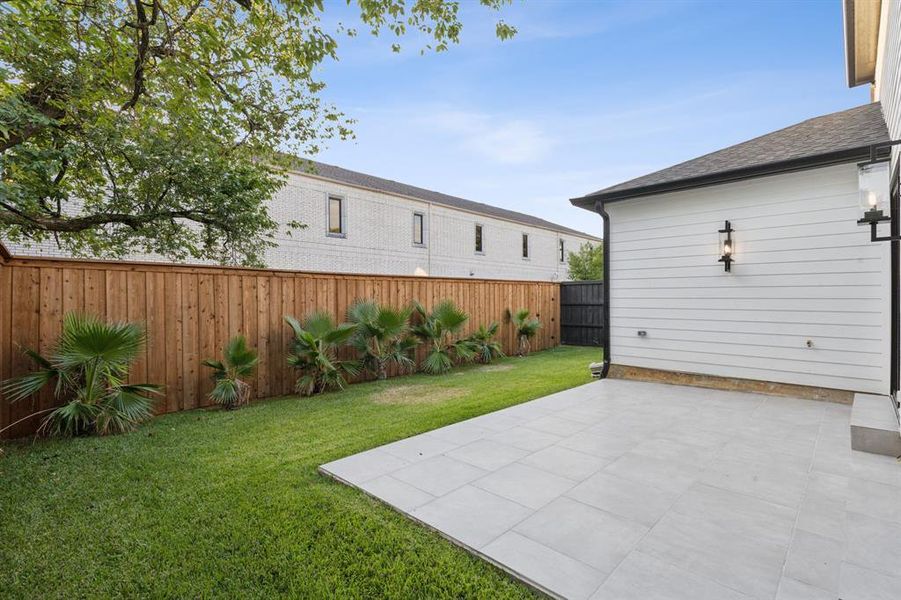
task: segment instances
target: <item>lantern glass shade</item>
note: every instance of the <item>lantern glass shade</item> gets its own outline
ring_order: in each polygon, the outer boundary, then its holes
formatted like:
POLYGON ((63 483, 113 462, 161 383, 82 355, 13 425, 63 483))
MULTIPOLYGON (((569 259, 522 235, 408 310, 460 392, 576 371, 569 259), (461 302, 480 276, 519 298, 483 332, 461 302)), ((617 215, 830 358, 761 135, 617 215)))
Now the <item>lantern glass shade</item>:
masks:
POLYGON ((734 240, 731 236, 731 232, 724 232, 724 231, 719 234, 720 239, 719 242, 719 251, 718 253, 719 257, 731 257, 734 253, 734 240))
POLYGON ((862 163, 858 166, 859 182, 859 199, 861 218, 861 222, 874 222, 888 219, 890 215, 890 173, 888 161, 862 163))

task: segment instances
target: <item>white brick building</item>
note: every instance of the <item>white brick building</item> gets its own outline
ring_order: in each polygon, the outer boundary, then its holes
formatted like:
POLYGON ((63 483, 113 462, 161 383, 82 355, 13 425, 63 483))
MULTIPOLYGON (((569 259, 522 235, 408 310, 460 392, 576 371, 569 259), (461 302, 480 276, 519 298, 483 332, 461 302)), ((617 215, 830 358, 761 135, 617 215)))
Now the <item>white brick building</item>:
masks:
MULTIPOLYGON (((274 196, 269 214, 281 225, 277 238, 278 246, 267 251, 266 266, 272 268, 309 271, 563 281, 568 278, 567 255, 586 242, 600 243, 600 239, 535 217, 320 163, 309 163, 316 174, 301 171, 289 173, 287 184, 274 196), (304 223, 307 227, 287 233, 287 224, 293 221, 304 223)), ((7 244, 14 255, 65 256, 53 242, 29 246, 7 244)), ((162 261, 163 257, 141 254, 127 257, 136 260, 162 261)))
POLYGON ((277 195, 271 209, 271 216, 281 224, 296 219, 308 226, 280 239, 279 246, 268 253, 267 262, 270 267, 323 271, 511 279, 562 280, 568 277, 567 256, 586 242, 598 243, 600 239, 531 216, 317 163, 316 174, 291 173, 287 184, 277 195), (479 230, 481 235, 481 249, 476 244, 479 230))

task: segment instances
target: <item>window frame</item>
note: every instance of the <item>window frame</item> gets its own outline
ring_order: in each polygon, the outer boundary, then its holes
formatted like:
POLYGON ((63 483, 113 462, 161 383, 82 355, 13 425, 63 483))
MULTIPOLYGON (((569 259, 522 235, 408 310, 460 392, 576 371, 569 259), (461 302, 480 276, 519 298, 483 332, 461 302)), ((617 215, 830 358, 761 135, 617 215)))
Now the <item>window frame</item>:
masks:
POLYGON ((421 211, 413 211, 412 218, 412 245, 415 247, 423 248, 427 247, 427 226, 425 213, 421 211), (421 229, 420 235, 421 241, 419 242, 416 241, 416 227, 417 217, 420 217, 421 229))
POLYGON ((474 225, 474 253, 477 255, 485 255, 485 227, 483 223, 476 222, 474 225))
POLYGON ((346 196, 340 194, 330 193, 326 193, 326 203, 325 207, 326 213, 326 237, 343 238, 347 238, 347 219, 346 196), (332 200, 339 200, 339 231, 335 232, 331 230, 331 208, 332 200))
POLYGON ((566 262, 565 257, 566 257, 565 248, 565 241, 562 237, 558 239, 559 253, 559 262, 562 264, 566 262))
POLYGON ((523 260, 531 260, 531 241, 530 234, 526 232, 522 232, 522 239, 521 237, 522 244, 521 251, 523 260))

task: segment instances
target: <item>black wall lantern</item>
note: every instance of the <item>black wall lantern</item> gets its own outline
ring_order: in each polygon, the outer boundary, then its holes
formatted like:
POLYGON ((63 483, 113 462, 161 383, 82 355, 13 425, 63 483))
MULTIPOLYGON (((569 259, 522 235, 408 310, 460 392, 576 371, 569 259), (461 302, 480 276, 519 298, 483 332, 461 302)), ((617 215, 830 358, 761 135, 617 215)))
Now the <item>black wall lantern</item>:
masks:
POLYGON ((862 217, 857 221, 859 225, 869 225, 871 230, 871 241, 899 241, 901 236, 894 234, 883 236, 878 235, 878 225, 885 222, 891 222, 893 233, 897 228, 897 198, 893 198, 889 156, 878 158, 879 151, 901 143, 901 139, 871 146, 870 151, 870 161, 858 164, 858 184, 859 201, 862 217))
POLYGON ((717 261, 724 263, 724 268, 726 272, 731 272, 731 263, 733 262, 734 246, 732 236, 733 230, 730 221, 726 220, 724 228, 719 230, 720 238, 719 251, 720 249, 720 257, 717 261))

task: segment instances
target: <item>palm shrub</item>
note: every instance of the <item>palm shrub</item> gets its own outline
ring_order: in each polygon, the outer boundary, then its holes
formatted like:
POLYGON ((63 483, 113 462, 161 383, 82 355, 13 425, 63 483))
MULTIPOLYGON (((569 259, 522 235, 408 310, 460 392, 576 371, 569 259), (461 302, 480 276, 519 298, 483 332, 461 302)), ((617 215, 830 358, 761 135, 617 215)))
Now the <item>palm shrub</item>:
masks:
POLYGON ((498 332, 500 326, 496 321, 487 326, 482 325, 468 338, 469 346, 474 353, 475 361, 485 364, 491 363, 492 361, 505 356, 500 343, 494 339, 498 332))
POLYGON ((412 309, 396 309, 380 305, 373 300, 363 300, 355 302, 348 310, 348 320, 358 326, 351 340, 351 344, 358 352, 361 359, 361 366, 381 380, 387 379, 387 368, 393 364, 404 370, 409 370, 416 366, 411 354, 417 344, 416 339, 410 335, 410 320, 412 309))
POLYGON ((256 351, 248 347, 245 338, 239 335, 232 338, 224 349, 222 361, 212 359, 204 360, 202 364, 213 369, 212 378, 215 384, 209 396, 212 401, 228 410, 235 409, 249 402, 250 386, 244 379, 253 373, 259 361, 256 351))
POLYGON ((125 322, 107 323, 94 316, 69 313, 64 317, 61 335, 52 353, 46 357, 31 349, 22 349, 38 366, 37 370, 2 383, 4 394, 13 402, 22 400, 37 393, 46 386, 52 384, 54 396, 61 405, 38 413, 47 412, 38 431, 43 434, 72 436, 96 433, 102 435, 129 431, 153 415, 153 395, 160 392, 161 386, 146 383, 126 384, 129 368, 146 343, 146 332, 140 324, 125 322))
POLYGON ((430 313, 421 304, 414 302, 413 306, 418 321, 411 329, 414 335, 427 345, 427 353, 420 366, 425 373, 438 374, 448 372, 457 360, 472 360, 475 354, 468 339, 454 339, 468 319, 468 315, 448 299, 437 305, 430 313))
POLYGON ((530 351, 530 339, 535 336, 541 325, 539 318, 532 318, 529 310, 524 308, 518 310, 514 315, 512 320, 515 328, 518 341, 518 352, 520 356, 528 355, 530 351))
POLYGON ((350 323, 336 324, 328 313, 316 311, 310 314, 301 322, 291 316, 284 317, 294 334, 289 350, 288 363, 301 373, 294 387, 298 393, 308 396, 331 389, 342 388, 347 384, 346 376, 353 376, 359 373, 359 363, 354 360, 339 360, 338 352, 341 347, 347 344, 356 331, 358 325, 350 323))

